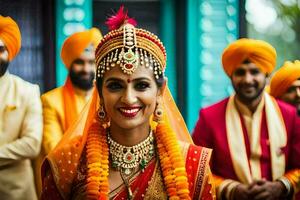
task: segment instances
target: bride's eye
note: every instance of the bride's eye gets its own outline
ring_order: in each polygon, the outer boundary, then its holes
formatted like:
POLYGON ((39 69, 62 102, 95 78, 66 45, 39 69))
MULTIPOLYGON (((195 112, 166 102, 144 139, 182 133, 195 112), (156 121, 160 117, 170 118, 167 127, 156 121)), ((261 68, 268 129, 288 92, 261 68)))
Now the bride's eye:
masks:
POLYGON ((117 91, 123 88, 123 86, 118 82, 112 82, 108 83, 106 87, 111 91, 117 91))
POLYGON ((141 82, 136 83, 134 87, 135 87, 135 89, 139 91, 143 91, 147 89, 148 88, 150 88, 150 84, 148 82, 144 81, 139 81, 141 82))

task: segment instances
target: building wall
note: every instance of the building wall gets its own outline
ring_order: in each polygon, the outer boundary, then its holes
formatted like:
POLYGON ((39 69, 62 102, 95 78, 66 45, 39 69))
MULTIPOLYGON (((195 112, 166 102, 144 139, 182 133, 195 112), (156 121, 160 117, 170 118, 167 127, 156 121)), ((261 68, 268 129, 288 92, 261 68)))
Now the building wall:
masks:
POLYGON ((47 9, 51 9, 51 1, 47 0, 43 1, 37 0, 22 0, 14 1, 0 0, 0 14, 4 16, 10 16, 16 21, 20 29, 22 37, 22 46, 19 54, 11 63, 9 67, 10 72, 19 76, 28 81, 39 85, 42 92, 43 91, 52 88, 51 79, 54 82, 50 71, 55 69, 55 67, 50 60, 54 59, 53 55, 51 52, 51 46, 54 42, 50 31, 52 23, 54 19, 48 16, 52 13, 47 9), (46 68, 47 73, 44 72, 46 68))

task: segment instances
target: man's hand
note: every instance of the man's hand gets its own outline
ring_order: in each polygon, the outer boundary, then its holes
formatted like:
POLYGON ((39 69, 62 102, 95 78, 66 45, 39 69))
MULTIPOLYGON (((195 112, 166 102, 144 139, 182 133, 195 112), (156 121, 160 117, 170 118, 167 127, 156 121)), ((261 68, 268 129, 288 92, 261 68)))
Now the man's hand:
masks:
POLYGON ((281 182, 277 181, 272 182, 270 181, 264 180, 260 180, 258 181, 254 181, 249 187, 249 191, 248 191, 253 200, 276 200, 283 199, 286 189, 284 185, 281 182))
POLYGON ((249 187, 248 185, 240 184, 238 186, 237 184, 235 191, 234 189, 233 199, 236 200, 251 200, 250 192, 249 191, 249 187))

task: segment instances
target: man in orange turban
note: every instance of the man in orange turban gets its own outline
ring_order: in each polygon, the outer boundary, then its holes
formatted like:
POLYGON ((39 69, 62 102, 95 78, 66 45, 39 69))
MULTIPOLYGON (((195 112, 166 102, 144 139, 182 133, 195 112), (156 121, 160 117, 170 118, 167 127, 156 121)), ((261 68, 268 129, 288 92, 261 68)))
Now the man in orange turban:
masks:
POLYGON ((94 53, 96 48, 102 37, 100 30, 93 28, 86 31, 76 33, 67 38, 63 44, 61 52, 61 57, 65 65, 69 72, 65 85, 50 91, 43 95, 42 96, 42 100, 44 115, 44 132, 43 147, 46 154, 55 146, 69 126, 73 123, 79 113, 85 105, 91 94, 93 87, 93 81, 95 77, 95 57, 94 53))
POLYGON ((42 110, 39 87, 38 86, 25 81, 18 77, 9 73, 8 68, 9 64, 17 55, 21 47, 21 36, 19 28, 15 21, 9 17, 4 17, 0 15, 0 195, 1 199, 8 199, 12 200, 25 199, 29 199, 36 200, 37 198, 33 180, 34 178, 30 160, 39 155, 42 137, 42 110))
POLYGON ((42 95, 41 99, 42 99, 44 123, 42 150, 41 154, 42 154, 37 162, 36 180, 38 193, 40 193, 41 188, 40 171, 40 167, 43 157, 51 151, 61 139, 65 131, 72 125, 92 94, 93 86, 93 81, 95 77, 95 49, 102 38, 100 31, 96 28, 92 28, 82 32, 77 32, 70 36, 64 41, 61 52, 61 57, 63 62, 68 70, 68 76, 65 85, 52 90, 42 95))
POLYGON ((273 76, 270 83, 270 94, 276 98, 278 98, 290 104, 295 106, 297 109, 299 115, 300 113, 300 61, 298 60, 297 60, 293 62, 285 62, 284 64, 273 76))
POLYGON ((297 115, 294 107, 280 101, 275 100, 273 97, 266 93, 264 89, 269 75, 275 67, 276 59, 276 51, 271 45, 261 40, 247 39, 239 39, 228 46, 224 51, 222 57, 222 62, 224 70, 231 80, 235 93, 229 97, 211 106, 201 109, 199 119, 193 133, 193 139, 195 144, 213 149, 212 166, 212 171, 215 177, 215 182, 217 189, 218 199, 237 199, 242 200, 255 199, 259 200, 268 199, 284 199, 289 198, 298 192, 300 184, 299 172, 300 166, 300 120, 297 115))

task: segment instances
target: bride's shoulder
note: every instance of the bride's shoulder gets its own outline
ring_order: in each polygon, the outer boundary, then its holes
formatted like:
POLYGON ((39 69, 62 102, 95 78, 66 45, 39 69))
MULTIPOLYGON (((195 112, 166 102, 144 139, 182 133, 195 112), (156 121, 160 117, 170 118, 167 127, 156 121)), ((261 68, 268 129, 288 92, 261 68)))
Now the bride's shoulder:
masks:
POLYGON ((213 149, 211 149, 193 144, 185 142, 179 141, 179 144, 181 148, 181 151, 186 161, 187 160, 197 160, 197 161, 201 160, 206 163, 207 161, 209 162, 211 156, 212 150, 213 149))

